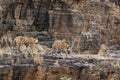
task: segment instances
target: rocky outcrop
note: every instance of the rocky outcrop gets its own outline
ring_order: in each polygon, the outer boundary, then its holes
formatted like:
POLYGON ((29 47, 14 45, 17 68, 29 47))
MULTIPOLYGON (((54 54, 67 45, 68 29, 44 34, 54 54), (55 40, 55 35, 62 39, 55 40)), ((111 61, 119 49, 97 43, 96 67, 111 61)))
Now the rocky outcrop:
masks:
POLYGON ((0 10, 2 15, 1 16, 1 24, 8 25, 10 26, 6 26, 10 28, 10 30, 14 31, 18 30, 16 31, 36 31, 34 30, 41 31, 48 30, 49 25, 48 21, 48 17, 49 17, 47 13, 48 11, 48 9, 50 2, 46 0, 14 0, 16 1, 12 0, 11 1, 10 3, 9 0, 3 1, 5 0, 1 0, 0 7, 1 5, 1 10, 0 10))
MULTIPOLYGON (((15 61, 18 61, 16 60, 15 59, 15 55, 13 58, 9 59, 9 64, 7 60, 8 60, 6 56, 6 60, 2 61, 2 58, 0 61, 0 80, 19 80, 17 79, 26 80, 60 80, 60 78, 65 78, 63 77, 70 78, 72 79, 70 80, 103 80, 101 79, 108 80, 113 80, 111 79, 119 80, 120 76, 119 77, 120 73, 120 63, 119 58, 117 59, 110 58, 106 58, 101 56, 91 56, 87 57, 80 55, 82 56, 75 55, 71 55, 65 56, 63 53, 63 56, 57 55, 58 56, 52 55, 48 55, 48 54, 43 56, 44 60, 45 61, 41 64, 35 64, 32 58, 33 57, 29 57, 29 59, 22 58, 22 56, 19 60, 19 63, 15 61), (64 60, 63 58, 64 55, 64 60)), ((18 59, 17 56, 16 59, 18 59)))
MULTIPOLYGON (((75 80, 120 80, 120 54, 119 56, 120 50, 120 36, 119 38, 120 32, 120 0, 0 0, 0 48, 1 46, 0 53, 0 80, 60 80, 64 80, 68 79, 75 80), (50 47, 55 39, 61 39, 65 38, 70 44, 71 48, 71 54, 66 56, 65 54, 60 55, 48 54, 52 52, 44 52, 42 55, 36 54, 32 57, 28 54, 27 58, 25 52, 18 52, 13 50, 7 46, 8 48, 5 47, 6 43, 12 41, 15 37, 20 35, 36 37, 39 39, 39 43, 46 45, 50 47), (9 40, 9 37, 6 37, 8 33, 12 34, 12 38, 9 40), (99 56, 97 55, 85 56, 88 54, 97 54, 99 51, 99 56), (103 45, 107 45, 103 47, 99 47, 103 45), (85 54, 85 55, 78 55, 80 54, 85 54)), ((41 51, 45 48, 40 47, 41 51)), ((37 53, 41 53, 39 50, 37 53)))
POLYGON ((63 2, 64 3, 60 2, 63 7, 59 5, 53 6, 53 10, 49 10, 50 18, 50 31, 53 32, 59 32, 56 34, 60 35, 55 37, 58 39, 64 38, 68 40, 71 40, 71 43, 73 47, 73 51, 79 53, 82 51, 89 50, 96 51, 90 53, 97 53, 97 51, 100 47, 101 44, 105 44, 110 46, 111 45, 118 44, 119 40, 118 38, 115 42, 115 36, 119 35, 120 29, 119 17, 120 15, 119 11, 120 9, 119 4, 119 0, 118 2, 110 0, 75 0, 77 1, 72 0, 66 1, 68 0, 62 0, 63 2), (73 46, 77 44, 78 44, 77 46, 73 46))
POLYGON ((102 42, 103 43, 108 45, 119 44, 117 43, 119 40, 116 42, 113 40, 118 34, 119 36, 120 26, 120 21, 119 17, 120 15, 119 11, 120 9, 118 0, 112 1, 114 0, 96 0, 98 1, 90 0, 81 0, 83 1, 77 0, 68 0, 70 1, 64 0, 52 0, 54 1, 48 0, 11 0, 10 2, 7 0, 6 1, 2 0, 1 1, 0 6, 1 16, 0 29, 2 34, 1 35, 7 32, 8 31, 29 32, 34 31, 46 31, 54 33, 56 37, 55 38, 59 39, 63 39, 64 38, 68 40, 70 40, 71 44, 75 42, 76 43, 77 43, 75 40, 77 36, 78 44, 80 44, 82 47, 81 51, 82 50, 90 49, 94 50, 98 50, 102 42), (82 46, 84 45, 91 45, 89 46, 82 46), (80 36, 85 36, 85 38, 83 37, 80 36), (57 33, 56 35, 55 33, 56 31, 57 33), (88 41, 88 37, 89 35, 89 39, 88 41), (87 39, 86 37, 87 35, 87 39))

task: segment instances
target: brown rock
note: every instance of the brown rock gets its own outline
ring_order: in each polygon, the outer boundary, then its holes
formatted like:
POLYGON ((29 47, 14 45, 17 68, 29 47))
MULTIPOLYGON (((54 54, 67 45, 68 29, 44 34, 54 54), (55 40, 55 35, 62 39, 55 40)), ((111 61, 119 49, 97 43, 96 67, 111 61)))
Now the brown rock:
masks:
POLYGON ((17 4, 16 8, 15 9, 15 16, 13 16, 17 19, 19 19, 21 10, 22 5, 21 4, 17 4))

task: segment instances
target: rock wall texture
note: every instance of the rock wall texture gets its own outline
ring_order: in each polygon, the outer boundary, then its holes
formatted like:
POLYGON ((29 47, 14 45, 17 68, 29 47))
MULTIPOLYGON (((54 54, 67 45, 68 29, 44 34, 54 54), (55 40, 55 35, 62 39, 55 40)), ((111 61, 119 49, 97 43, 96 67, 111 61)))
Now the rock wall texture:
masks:
MULTIPOLYGON (((97 30, 105 30, 103 31, 99 31, 101 32, 100 34, 102 35, 102 32, 106 32, 104 33, 103 33, 105 37, 109 37, 106 35, 108 35, 110 36, 109 41, 111 38, 112 36, 120 34, 119 33, 119 29, 120 31, 119 25, 120 27, 120 19, 119 21, 120 12, 119 14, 120 9, 119 5, 119 1, 115 3, 115 1, 109 0, 77 0, 76 1, 72 0, 66 1, 68 0, 61 0, 65 3, 63 4, 61 1, 61 5, 63 5, 63 7, 59 6, 56 7, 55 5, 53 8, 53 10, 49 11, 50 17, 49 23, 50 25, 50 29, 52 29, 54 31, 62 33, 71 33, 80 35, 81 32, 95 31, 97 32, 97 30), (110 35, 108 34, 113 34, 114 32, 114 35, 110 35), (116 29, 118 30, 115 30, 116 29)), ((104 39, 104 37, 101 38, 104 39)))
POLYGON ((91 33, 89 34, 93 35, 92 37, 97 35, 97 39, 98 37, 100 41, 94 39, 94 42, 97 41, 98 44, 95 43, 97 45, 103 43, 111 45, 111 44, 115 44, 115 41, 112 41, 116 38, 117 41, 119 35, 120 29, 120 4, 119 0, 75 0, 68 0, 70 1, 64 0, 1 0, 0 3, 0 14, 1 12, 0 19, 0 35, 4 34, 4 32, 9 31, 27 32, 36 31, 48 31, 53 33, 56 34, 56 38, 63 38, 74 41, 75 37, 79 37, 78 38, 82 35, 81 34, 85 35, 91 33), (56 31, 57 33, 57 34, 55 33, 56 31))
MULTIPOLYGON (((120 78, 120 61, 119 59, 120 47, 120 2, 119 0, 0 0, 0 43, 0 47, 2 47, 6 51, 3 57, 5 58, 0 58, 0 80, 61 80, 71 80, 119 80, 120 78), (65 38, 71 45, 71 49, 73 53, 81 53, 79 54, 88 53, 94 53, 96 54, 100 52, 104 53, 100 55, 111 56, 110 54, 114 53, 112 58, 104 58, 104 57, 96 59, 96 57, 91 58, 89 57, 74 57, 74 54, 64 58, 64 56, 62 57, 57 57, 54 55, 50 56, 47 54, 43 56, 44 60, 44 63, 40 65, 39 64, 35 64, 33 57, 25 58, 23 57, 22 53, 18 53, 14 52, 17 54, 10 56, 11 52, 9 54, 9 52, 5 46, 5 45, 8 39, 9 42, 9 37, 5 38, 6 34, 10 34, 6 32, 11 32, 11 33, 13 37, 20 35, 30 36, 34 37, 38 37, 39 41, 43 44, 47 44, 50 48, 52 44, 55 39, 61 39, 65 38), (99 47, 103 44, 110 46, 107 50, 105 46, 101 47, 99 47)), ((0 52, 0 56, 2 54, 4 53, 0 52)), ((14 39, 12 37, 10 41, 14 39)))
MULTIPOLYGON (((76 36, 80 36, 82 32, 83 33, 90 32, 95 35, 99 34, 100 37, 99 38, 103 41, 99 43, 103 43, 110 44, 114 43, 112 40, 117 36, 119 35, 120 29, 120 12, 120 4, 119 0, 74 0, 68 0, 70 1, 64 0, 1 0, 0 3, 0 14, 1 12, 0 19, 0 26, 1 34, 9 30, 12 31, 26 32, 37 31, 47 31, 55 33, 55 32, 59 33, 56 35, 61 37, 59 38, 65 38, 71 40, 73 40, 76 36), (72 34, 72 38, 71 36, 72 34)), ((58 38, 60 37, 55 37, 58 38)))
POLYGON ((62 0, 57 2, 52 6, 52 10, 49 10, 49 28, 50 32, 54 32, 56 36, 54 37, 58 39, 62 39, 64 38, 71 41, 72 47, 74 47, 73 51, 75 52, 77 51, 75 50, 76 48, 79 54, 78 48, 80 51, 89 50, 98 50, 101 44, 112 45, 119 44, 119 40, 118 38, 120 31, 120 12, 119 14, 120 8, 120 2, 117 0, 116 1, 112 0, 75 0, 68 0, 70 1, 64 0, 62 0), (77 46, 75 45, 78 44, 77 46))
POLYGON ((118 59, 109 59, 111 58, 105 59, 100 59, 100 58, 96 56, 96 58, 92 57, 74 57, 68 56, 63 59, 62 57, 58 56, 48 55, 44 55, 44 61, 43 63, 39 65, 40 64, 34 64, 33 61, 32 57, 28 58, 30 59, 26 59, 21 57, 18 63, 16 60, 13 60, 15 58, 10 59, 9 57, 9 62, 8 64, 8 60, 7 56, 5 61, 0 60, 0 64, 3 64, 1 65, 0 66, 0 80, 70 80, 68 79, 73 80, 119 80, 120 78, 120 60, 118 59), (16 61, 14 62, 12 61, 16 61), (56 62, 57 61, 59 62, 56 62), (63 78, 65 79, 62 79, 63 78))
POLYGON ((2 14, 0 18, 1 18, 1 24, 5 25, 11 29, 9 30, 25 31, 32 31, 36 30, 40 31, 49 30, 47 29, 49 25, 48 20, 49 17, 47 11, 48 13, 48 9, 50 2, 50 0, 9 0, 11 1, 7 0, 1 0, 0 5, 1 3, 0 9, 1 7, 1 14, 2 14))
MULTIPOLYGON (((64 0, 52 0, 54 1, 48 0, 8 0, 1 0, 0 3, 0 7, 1 17, 0 15, 1 21, 1 26, 7 26, 10 30, 25 31, 31 31, 36 30, 40 31, 49 30, 48 28, 50 25, 50 30, 52 27, 53 31, 55 29, 55 31, 60 30, 56 29, 61 27, 60 32, 63 27, 64 29, 71 28, 77 28, 76 31, 77 29, 79 34, 79 30, 78 29, 80 29, 85 26, 87 27, 91 27, 95 26, 95 24, 102 27, 105 28, 105 27, 111 29, 109 28, 113 26, 115 27, 119 26, 120 21, 119 18, 120 13, 119 12, 119 7, 120 3, 119 0, 74 0, 68 0, 70 1, 64 0), (93 22, 94 24, 92 24, 93 22), (55 26, 56 28, 54 28, 55 26)), ((64 31, 63 29, 62 31, 64 31)), ((70 31, 69 29, 68 31, 70 31)))

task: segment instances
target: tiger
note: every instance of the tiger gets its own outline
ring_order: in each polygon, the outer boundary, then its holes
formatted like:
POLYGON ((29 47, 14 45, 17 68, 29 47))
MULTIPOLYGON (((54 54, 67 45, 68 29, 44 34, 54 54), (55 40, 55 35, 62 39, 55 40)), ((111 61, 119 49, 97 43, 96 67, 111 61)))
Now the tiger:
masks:
POLYGON ((68 50, 69 46, 65 39, 62 40, 55 40, 52 46, 52 49, 54 49, 57 54, 57 52, 56 51, 61 50, 65 53, 66 53, 66 54, 70 52, 68 50))
POLYGON ((19 49, 21 45, 21 44, 25 44, 26 43, 30 45, 32 52, 34 51, 34 44, 38 42, 38 39, 32 37, 24 36, 17 36, 17 38, 16 36, 14 40, 16 43, 16 45, 19 49))

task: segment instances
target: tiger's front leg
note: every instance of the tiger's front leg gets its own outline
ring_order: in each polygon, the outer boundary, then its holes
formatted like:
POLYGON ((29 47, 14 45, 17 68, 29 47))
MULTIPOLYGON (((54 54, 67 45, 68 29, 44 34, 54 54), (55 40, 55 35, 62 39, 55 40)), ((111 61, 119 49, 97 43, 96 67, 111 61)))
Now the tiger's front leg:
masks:
POLYGON ((17 51, 21 51, 20 50, 21 43, 16 43, 16 47, 17 51))
POLYGON ((33 56, 34 52, 34 47, 35 49, 34 44, 30 44, 31 48, 31 56, 33 56))

